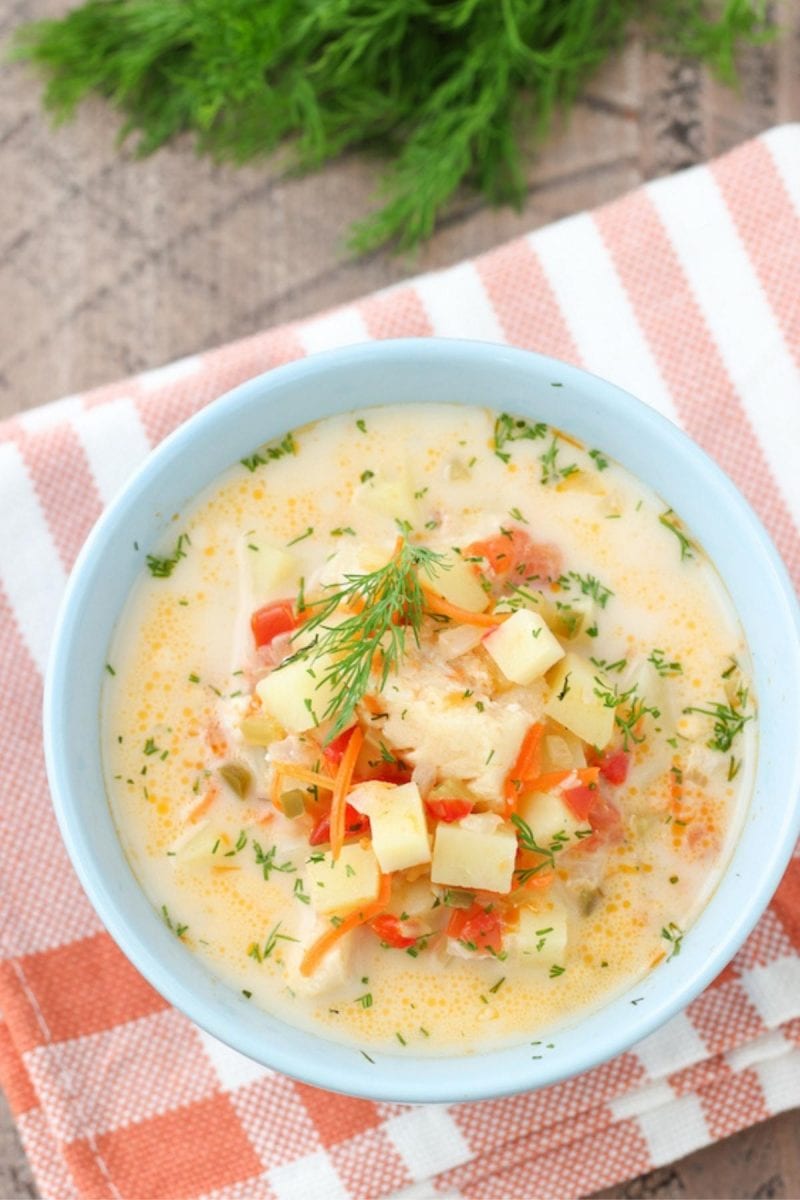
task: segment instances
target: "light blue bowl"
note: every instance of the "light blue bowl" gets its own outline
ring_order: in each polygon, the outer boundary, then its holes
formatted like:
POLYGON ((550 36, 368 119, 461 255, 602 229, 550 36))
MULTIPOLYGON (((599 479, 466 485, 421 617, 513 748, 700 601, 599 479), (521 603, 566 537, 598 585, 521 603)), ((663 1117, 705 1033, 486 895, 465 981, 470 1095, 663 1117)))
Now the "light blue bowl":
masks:
POLYGON ((788 576, 767 535, 739 492, 705 454, 669 422, 615 386, 555 360, 495 345, 441 340, 405 340, 374 343, 326 353, 271 371, 239 387, 198 414, 157 448, 94 528, 74 568, 59 621, 45 694, 45 742, 49 777, 59 824, 76 871, 99 916, 124 952, 155 988, 205 1030, 257 1061, 319 1087, 382 1100, 421 1102, 474 1100, 543 1087, 592 1067, 632 1046, 689 1003, 722 970, 754 926, 776 888, 789 859, 800 825, 800 615, 788 576), (681 956, 653 971, 627 993, 551 1038, 555 1047, 534 1060, 528 1040, 504 1051, 436 1059, 374 1053, 372 1064, 356 1049, 296 1029, 261 1011, 218 979, 168 931, 137 883, 119 844, 102 779, 98 714, 107 647, 130 588, 172 517, 224 469, 260 444, 298 426, 346 409, 422 401, 488 406, 551 423, 606 451, 651 486, 680 515, 713 559, 733 599, 751 648, 760 716, 760 749, 756 788, 737 849, 709 904, 684 939, 681 956))

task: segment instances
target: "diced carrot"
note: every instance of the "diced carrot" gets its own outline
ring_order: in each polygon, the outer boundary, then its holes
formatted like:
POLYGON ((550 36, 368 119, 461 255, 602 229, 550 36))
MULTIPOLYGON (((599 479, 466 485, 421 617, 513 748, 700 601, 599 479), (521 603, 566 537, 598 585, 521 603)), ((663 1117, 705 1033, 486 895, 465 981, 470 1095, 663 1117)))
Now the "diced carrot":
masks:
POLYGON ((391 875, 382 875, 379 893, 375 901, 361 909, 354 911, 343 918, 339 924, 325 931, 306 951, 300 964, 300 973, 305 976, 311 975, 324 957, 340 938, 359 926, 372 920, 384 912, 388 906, 391 896, 391 875))
POLYGON ((432 613, 448 617, 463 624, 481 627, 493 628, 504 622, 511 613, 479 613, 471 612, 447 601, 427 587, 422 585, 427 610, 432 613))
POLYGON ((524 736, 515 762, 505 778, 504 784, 505 816, 508 817, 514 811, 518 797, 526 780, 539 774, 541 741, 544 727, 542 723, 533 723, 524 736))
POLYGON ((346 796, 351 784, 353 773, 364 738, 362 730, 358 726, 351 736, 342 758, 335 778, 333 782, 330 818, 331 849, 333 859, 337 860, 344 842, 346 821, 346 796))

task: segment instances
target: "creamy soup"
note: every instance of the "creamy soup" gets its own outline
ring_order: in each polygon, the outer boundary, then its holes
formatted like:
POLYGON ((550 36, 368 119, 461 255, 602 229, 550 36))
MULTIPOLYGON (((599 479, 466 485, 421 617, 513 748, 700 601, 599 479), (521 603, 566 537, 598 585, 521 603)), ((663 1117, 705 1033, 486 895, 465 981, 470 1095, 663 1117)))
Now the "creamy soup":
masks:
POLYGON ((251 1003, 338 1040, 405 1053, 463 1053, 536 1038, 602 1004, 664 960, 673 960, 719 878, 740 827, 755 766, 755 721, 747 647, 721 582, 690 531, 648 488, 603 453, 545 425, 466 406, 382 407, 325 419, 253 451, 180 513, 133 589, 109 652, 102 721, 108 795, 125 852, 141 885, 175 936, 251 1003))

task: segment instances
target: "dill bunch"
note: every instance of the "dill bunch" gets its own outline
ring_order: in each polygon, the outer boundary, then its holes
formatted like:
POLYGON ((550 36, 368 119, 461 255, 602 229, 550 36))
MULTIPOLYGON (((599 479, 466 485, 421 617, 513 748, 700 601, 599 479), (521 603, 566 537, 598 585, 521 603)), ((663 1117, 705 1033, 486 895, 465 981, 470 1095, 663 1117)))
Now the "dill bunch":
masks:
POLYGON ((725 80, 733 79, 735 50, 741 39, 756 41, 769 36, 763 0, 721 0, 710 14, 703 0, 587 0, 430 0, 88 0, 62 18, 24 26, 16 36, 14 54, 39 68, 47 80, 44 97, 57 122, 68 118, 87 94, 99 93, 124 115, 121 138, 135 135, 137 154, 148 155, 180 132, 192 132, 199 152, 239 164, 288 146, 296 169, 310 170, 350 149, 377 151, 389 159, 380 188, 380 207, 351 230, 349 245, 361 254, 388 242, 408 250, 427 237, 459 185, 468 184, 492 202, 522 203, 525 187, 518 133, 527 127, 536 140, 544 137, 558 108, 568 108, 592 71, 620 44, 631 19, 646 20, 661 46, 705 60, 725 80))
POLYGON ((324 599, 309 606, 316 610, 299 631, 302 635, 313 634, 286 662, 327 658, 333 664, 321 673, 318 686, 330 684, 334 692, 323 715, 324 720, 336 718, 326 740, 332 740, 351 723, 358 703, 367 692, 378 659, 381 691, 402 660, 409 632, 417 645, 425 611, 425 599, 420 579, 420 571, 432 581, 440 570, 450 569, 444 556, 425 547, 400 539, 396 552, 385 566, 367 574, 347 574, 343 586, 332 585, 324 599))

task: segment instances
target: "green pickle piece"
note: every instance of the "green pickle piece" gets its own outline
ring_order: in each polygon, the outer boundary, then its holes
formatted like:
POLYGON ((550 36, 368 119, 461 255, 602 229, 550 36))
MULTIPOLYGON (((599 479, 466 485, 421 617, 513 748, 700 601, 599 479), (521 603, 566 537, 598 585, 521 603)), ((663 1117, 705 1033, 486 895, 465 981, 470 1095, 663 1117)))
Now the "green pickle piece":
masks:
POLYGON ((240 799, 245 799, 250 790, 253 782, 252 773, 249 768, 239 762, 224 763, 219 769, 219 773, 222 778, 240 799))

